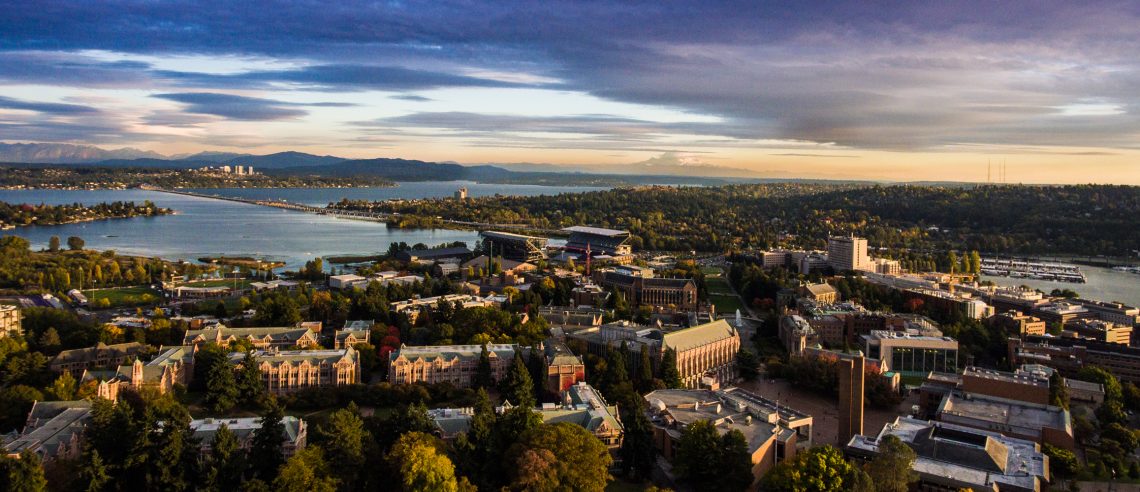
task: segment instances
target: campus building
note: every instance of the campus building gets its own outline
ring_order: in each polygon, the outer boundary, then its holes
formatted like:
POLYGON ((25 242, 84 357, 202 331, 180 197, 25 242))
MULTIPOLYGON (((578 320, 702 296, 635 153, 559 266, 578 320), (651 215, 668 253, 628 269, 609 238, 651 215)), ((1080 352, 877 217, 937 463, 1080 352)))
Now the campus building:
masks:
POLYGON ((136 358, 132 364, 118 366, 115 370, 86 370, 79 381, 84 382, 93 380, 98 382, 96 393, 98 397, 116 401, 123 390, 129 388, 135 391, 150 390, 162 394, 170 393, 176 385, 188 386, 193 376, 194 356, 197 345, 162 347, 158 355, 145 364, 136 358))
POLYGON ((151 347, 138 342, 132 342, 108 345, 100 341, 96 346, 85 348, 60 351, 49 363, 49 368, 56 373, 70 372, 75 378, 81 376, 85 370, 100 368, 108 368, 125 364, 143 355, 150 353, 151 347))
POLYGON ((53 463, 59 460, 70 460, 77 459, 81 456, 84 431, 91 417, 91 402, 87 400, 76 401, 34 402, 23 430, 0 436, 0 447, 9 458, 18 458, 23 451, 29 451, 38 455, 45 464, 53 463))
MULTIPOLYGON (((616 259, 620 257, 631 259, 632 247, 628 244, 631 234, 627 231, 585 226, 564 227, 563 231, 570 234, 564 249, 569 252, 582 253, 589 251, 591 255, 602 255, 612 257, 616 259)), ((628 261, 617 261, 621 263, 628 263, 628 261)))
POLYGON ((1133 326, 1140 325, 1140 308, 1132 306, 1125 305, 1119 302, 1106 302, 1094 300, 1077 298, 1070 301, 1080 305, 1095 315, 1098 319, 1124 326, 1133 326))
POLYGON ((634 372, 641 369, 638 355, 643 347, 649 352, 656 373, 660 370, 659 365, 667 349, 673 349, 676 355, 677 367, 682 386, 686 388, 696 388, 704 386, 715 386, 736 380, 735 356, 740 347, 740 335, 726 320, 721 319, 707 323, 671 331, 652 326, 641 326, 623 322, 604 325, 596 331, 573 333, 567 337, 584 341, 590 352, 602 356, 612 349, 619 349, 624 342, 631 354, 626 358, 632 362, 634 372))
POLYGON ((1069 411, 1059 407, 969 393, 961 394, 951 393, 946 395, 935 413, 935 418, 940 421, 978 429, 999 432, 1007 436, 1051 445, 1070 450, 1075 448, 1075 441, 1069 411))
POLYGON ((355 320, 347 322, 344 328, 334 333, 334 349, 342 349, 354 346, 361 343, 370 343, 370 338, 372 329, 375 323, 371 320, 355 320))
POLYGON ((892 371, 907 375, 925 375, 931 371, 955 373, 958 369, 958 342, 951 337, 918 335, 907 332, 899 332, 875 330, 864 337, 864 353, 870 358, 880 360, 884 371, 892 371))
POLYGON ((674 306, 680 309, 687 310, 696 309, 698 300, 698 294, 696 285, 692 279, 655 278, 651 270, 621 267, 596 272, 595 281, 602 286, 612 288, 624 294, 627 301, 632 305, 644 305, 661 307, 674 306))
POLYGON ((1123 326, 1107 321, 1087 319, 1078 319, 1065 324, 1063 330, 1063 336, 1075 338, 1089 339, 1109 343, 1130 345, 1133 332, 1133 325, 1123 326))
MULTIPOLYGON (((246 417, 244 418, 217 418, 195 419, 189 423, 193 438, 199 443, 200 454, 204 457, 209 456, 216 434, 223 425, 235 435, 239 448, 248 452, 252 447, 254 435, 262 426, 260 417, 246 417)), ((281 421, 282 429, 282 451, 286 459, 307 445, 307 425, 305 421, 294 416, 284 416, 281 421)))
POLYGON ((949 423, 920 420, 907 417, 899 417, 884 426, 877 436, 856 435, 845 445, 845 455, 863 461, 871 461, 879 455, 879 447, 885 437, 892 434, 916 452, 916 459, 910 468, 918 475, 918 483, 912 486, 912 490, 931 491, 981 490, 1028 492, 1035 492, 1045 489, 1050 475, 1049 458, 1041 451, 1041 447, 1032 441, 1006 436, 998 432, 976 429, 949 423))
POLYGON ((997 315, 986 320, 991 326, 1003 328, 1008 334, 1016 336, 1033 335, 1044 335, 1046 332, 1046 322, 1036 317, 1024 314, 1017 311, 1008 311, 997 315))
POLYGON ((735 430, 740 431, 745 437, 753 466, 754 484, 778 462, 794 458, 798 451, 809 448, 812 443, 812 417, 737 387, 722 390, 668 389, 654 391, 644 396, 648 404, 647 415, 653 427, 653 438, 655 446, 665 459, 672 462, 675 458, 683 428, 697 421, 704 420, 713 424, 720 435, 735 430))
POLYGON ((417 346, 411 347, 404 345, 389 355, 388 380, 394 384, 426 383, 430 384, 447 382, 461 388, 473 387, 481 354, 486 349, 490 363, 492 379, 498 382, 507 372, 520 346, 514 344, 488 344, 479 345, 417 346))
POLYGON ((17 305, 0 305, 0 337, 4 337, 23 334, 21 313, 17 305))
POLYGON ((585 366, 583 360, 572 352, 564 343, 553 339, 548 339, 544 344, 544 352, 547 375, 544 385, 547 391, 558 394, 568 390, 572 387, 585 380, 585 366))
POLYGON ((871 261, 867 251, 867 243, 866 239, 854 237, 855 236, 845 237, 833 236, 828 239, 828 249, 827 260, 829 265, 838 272, 864 270, 871 269, 871 261))
POLYGON ((1115 376, 1122 382, 1132 382, 1140 385, 1140 348, 1119 344, 1087 339, 1060 337, 1028 336, 1023 339, 1015 338, 1008 339, 1009 359, 1011 364, 1038 364, 1055 369, 1067 378, 1075 377, 1081 368, 1088 366, 1100 366, 1115 376))
MULTIPOLYGON (((316 387, 340 386, 360 383, 360 365, 359 354, 351 347, 339 350, 297 350, 281 351, 276 349, 255 351, 253 355, 262 373, 262 380, 270 393, 280 394, 316 387)), ((230 363, 238 367, 245 357, 244 353, 236 352, 229 355, 230 363)))
POLYGON ((206 329, 194 330, 189 330, 185 333, 182 345, 195 345, 203 343, 213 343, 223 347, 229 347, 233 342, 248 341, 255 349, 264 350, 272 348, 282 349, 294 347, 305 348, 316 348, 320 346, 317 334, 305 327, 268 327, 246 328, 232 328, 219 324, 206 329))

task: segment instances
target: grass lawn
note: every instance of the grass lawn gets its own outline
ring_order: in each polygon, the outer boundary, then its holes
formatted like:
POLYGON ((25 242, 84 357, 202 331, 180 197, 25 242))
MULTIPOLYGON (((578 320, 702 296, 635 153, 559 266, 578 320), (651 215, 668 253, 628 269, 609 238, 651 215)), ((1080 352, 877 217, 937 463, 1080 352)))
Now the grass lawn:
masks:
POLYGON ((727 279, 720 277, 706 277, 706 288, 709 294, 709 301, 716 306, 717 311, 721 313, 733 313, 738 309, 744 310, 741 300, 734 294, 729 285, 727 279))
POLYGON ((706 288, 710 294, 734 294, 728 282, 728 280, 722 277, 712 277, 710 278, 706 278, 705 282, 706 288))
POLYGON ((88 298, 91 308, 111 308, 128 307, 154 304, 160 302, 163 298, 160 292, 147 286, 137 286, 133 287, 115 288, 83 291, 84 295, 88 298), (104 298, 108 303, 103 303, 104 298))

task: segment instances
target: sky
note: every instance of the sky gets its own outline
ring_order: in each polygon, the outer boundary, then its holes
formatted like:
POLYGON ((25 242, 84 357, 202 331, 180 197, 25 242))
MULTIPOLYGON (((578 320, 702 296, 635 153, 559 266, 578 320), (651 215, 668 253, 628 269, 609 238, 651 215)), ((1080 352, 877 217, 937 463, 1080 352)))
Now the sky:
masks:
POLYGON ((226 151, 262 154, 287 150, 352 157, 393 157, 466 163, 531 163, 533 168, 644 172, 655 169, 693 173, 840 179, 998 181, 1002 164, 1006 182, 1140 183, 1140 1, 837 2, 695 1, 357 2, 347 1, 241 2, 0 0, 0 141, 88 144, 108 148, 131 147, 168 154, 226 151))

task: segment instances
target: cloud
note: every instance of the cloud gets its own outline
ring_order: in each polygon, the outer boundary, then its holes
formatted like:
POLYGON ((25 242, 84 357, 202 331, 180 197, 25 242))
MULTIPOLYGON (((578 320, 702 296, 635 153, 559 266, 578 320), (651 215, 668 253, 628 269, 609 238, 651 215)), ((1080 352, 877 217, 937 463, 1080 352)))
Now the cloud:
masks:
POLYGON ((184 103, 186 112, 219 116, 235 120, 252 120, 250 121, 293 119, 309 114, 298 107, 341 107, 354 106, 354 104, 333 102, 297 103, 219 93, 192 92, 190 93, 177 93, 157 94, 152 97, 184 103))
POLYGON ((429 102, 433 99, 424 96, 412 94, 400 94, 398 95, 389 96, 390 99, 402 100, 416 102, 429 102))
MULTIPOLYGON (((196 2, 92 2, 63 0, 49 3, 0 2, 0 82, 83 87, 131 87, 175 93, 191 88, 214 92, 247 89, 262 91, 410 91, 462 87, 543 87, 717 118, 717 123, 661 124, 629 118, 504 120, 495 114, 450 121, 437 114, 383 122, 419 131, 433 124, 458 131, 447 138, 474 139, 477 145, 540 146, 545 142, 579 148, 591 145, 573 138, 495 137, 495 122, 521 135, 529 123, 542 133, 566 132, 594 140, 598 149, 659 143, 662 134, 716 136, 738 146, 762 145, 765 140, 792 140, 862 149, 942 151, 968 145, 1069 146, 1133 149, 1140 130, 1140 3, 1120 0, 1035 5, 957 1, 924 3, 899 1, 873 2, 786 3, 724 0, 702 3, 667 1, 434 2, 429 5, 284 2, 203 6, 196 2), (262 57, 289 63, 290 69, 254 69, 222 74, 190 69, 157 69, 154 63, 129 60, 111 62, 84 55, 88 49, 133 56, 262 57), (1120 111, 1061 114, 1055 108, 1076 107, 1097 100, 1120 111)), ((303 117, 304 107, 251 98, 244 101, 184 100, 188 111, 237 119, 270 120, 303 117)))
POLYGON ((22 110, 59 115, 66 115, 85 114, 98 112, 97 109, 89 106, 74 104, 40 102, 26 101, 0 96, 0 109, 7 109, 22 110))

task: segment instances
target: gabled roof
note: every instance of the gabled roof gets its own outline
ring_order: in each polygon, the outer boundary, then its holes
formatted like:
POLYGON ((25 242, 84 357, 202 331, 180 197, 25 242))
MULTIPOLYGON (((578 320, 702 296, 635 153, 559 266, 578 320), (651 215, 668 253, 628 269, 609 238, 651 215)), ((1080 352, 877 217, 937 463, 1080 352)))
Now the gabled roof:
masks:
POLYGON ((664 345, 677 351, 681 351, 713 343, 730 338, 739 337, 737 331, 726 321, 721 319, 712 322, 664 334, 663 339, 664 345))

